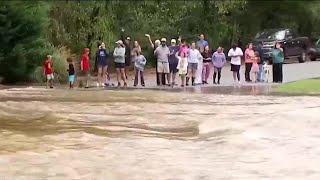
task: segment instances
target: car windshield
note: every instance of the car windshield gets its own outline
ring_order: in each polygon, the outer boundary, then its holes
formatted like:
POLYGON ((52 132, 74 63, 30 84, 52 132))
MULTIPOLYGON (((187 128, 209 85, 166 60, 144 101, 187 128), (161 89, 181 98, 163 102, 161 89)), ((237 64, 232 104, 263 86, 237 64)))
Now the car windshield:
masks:
POLYGON ((283 31, 265 31, 261 33, 259 33, 256 35, 256 39, 273 39, 280 40, 284 39, 285 35, 285 30, 281 30, 283 31))

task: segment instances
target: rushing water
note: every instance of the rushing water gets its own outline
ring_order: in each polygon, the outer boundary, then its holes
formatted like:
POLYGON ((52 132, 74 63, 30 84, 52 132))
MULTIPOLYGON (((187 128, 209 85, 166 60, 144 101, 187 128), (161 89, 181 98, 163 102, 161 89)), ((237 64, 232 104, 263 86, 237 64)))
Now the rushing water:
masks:
POLYGON ((14 89, 0 90, 0 179, 28 180, 39 179, 128 180, 161 179, 214 180, 320 180, 320 97, 302 97, 246 96, 153 91, 120 91, 86 90, 49 90, 37 88, 14 89))

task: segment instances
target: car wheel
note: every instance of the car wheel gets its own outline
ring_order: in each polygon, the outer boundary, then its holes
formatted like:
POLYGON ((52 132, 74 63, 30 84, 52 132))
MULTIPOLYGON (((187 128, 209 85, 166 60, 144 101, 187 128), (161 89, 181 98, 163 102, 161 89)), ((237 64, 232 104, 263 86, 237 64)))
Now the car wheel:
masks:
POLYGON ((316 61, 316 57, 310 56, 310 60, 312 61, 316 61))
POLYGON ((298 57, 299 63, 304 63, 306 60, 306 53, 304 50, 299 57, 299 59, 298 57))

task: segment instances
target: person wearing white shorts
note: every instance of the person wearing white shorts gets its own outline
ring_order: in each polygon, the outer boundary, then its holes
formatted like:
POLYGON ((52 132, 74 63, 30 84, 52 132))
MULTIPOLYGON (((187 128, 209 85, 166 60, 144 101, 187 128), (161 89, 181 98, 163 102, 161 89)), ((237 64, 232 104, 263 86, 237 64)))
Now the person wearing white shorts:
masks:
POLYGON ((169 72, 169 63, 167 62, 157 62, 157 72, 160 73, 168 74, 169 72))
POLYGON ((54 78, 54 74, 53 73, 51 74, 47 74, 46 76, 48 81, 49 80, 53 80, 54 78))
POLYGON ((170 51, 166 44, 166 40, 167 39, 163 38, 161 40, 161 46, 157 47, 154 52, 154 53, 157 58, 157 71, 159 74, 158 78, 161 85, 162 84, 167 84, 164 82, 160 82, 167 79, 166 78, 162 79, 162 74, 167 75, 170 73, 169 66, 169 59, 170 51))

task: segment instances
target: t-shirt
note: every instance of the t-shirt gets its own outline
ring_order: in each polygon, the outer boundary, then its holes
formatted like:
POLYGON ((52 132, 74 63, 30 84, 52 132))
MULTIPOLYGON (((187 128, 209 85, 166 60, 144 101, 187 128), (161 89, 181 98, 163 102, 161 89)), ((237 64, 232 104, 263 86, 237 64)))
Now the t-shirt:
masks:
POLYGON ((169 49, 170 50, 169 61, 170 64, 177 64, 179 60, 177 59, 176 54, 179 50, 179 46, 170 46, 169 49))
POLYGON ((211 56, 212 56, 210 52, 202 52, 201 54, 203 58, 203 63, 210 63, 211 62, 211 56), (205 60, 208 58, 210 58, 209 60, 205 60))
POLYGON ((188 54, 188 62, 191 63, 198 63, 202 58, 202 56, 199 50, 197 49, 189 49, 188 54))
POLYGON ((87 71, 90 70, 89 56, 85 54, 83 55, 82 55, 81 59, 83 71, 87 71))
POLYGON ((116 47, 113 54, 115 58, 114 61, 117 63, 125 63, 125 48, 123 47, 116 47))
POLYGON ((168 60, 170 52, 168 47, 166 46, 162 47, 164 46, 161 46, 157 47, 154 53, 157 57, 158 62, 168 62, 168 60))
POLYGON ((73 64, 69 64, 68 72, 69 76, 72 75, 76 74, 75 73, 74 65, 73 64))
MULTIPOLYGON (((188 56, 188 53, 189 49, 187 45, 181 45, 179 51, 179 53, 183 52, 184 54, 185 52, 185 56, 188 56)), ((179 55, 180 55, 180 54, 179 54, 179 55)))
POLYGON ((136 56, 135 59, 135 67, 141 71, 145 70, 144 69, 144 67, 146 63, 146 58, 142 55, 138 55, 140 56, 136 56))
POLYGON ((106 62, 108 58, 108 54, 106 49, 99 49, 97 52, 97 60, 101 62, 106 62))
POLYGON ((274 64, 279 63, 283 63, 284 61, 284 56, 283 51, 282 51, 279 49, 275 49, 277 48, 273 49, 272 50, 272 59, 274 64))
POLYGON ((252 58, 256 55, 254 55, 254 51, 252 48, 251 51, 248 47, 245 51, 245 63, 251 63, 254 61, 250 58, 252 58))
POLYGON ((208 46, 208 42, 205 40, 199 40, 198 42, 197 40, 197 45, 203 48, 206 48, 204 47, 208 46))
POLYGON ((243 54, 242 50, 238 47, 234 50, 232 47, 229 51, 228 54, 229 57, 231 57, 231 64, 236 65, 241 65, 241 56, 243 56, 243 54), (232 57, 232 56, 236 56, 237 57, 232 57))
POLYGON ((54 74, 53 73, 52 63, 51 60, 46 60, 44 63, 45 73, 46 75, 50 74, 54 74))

